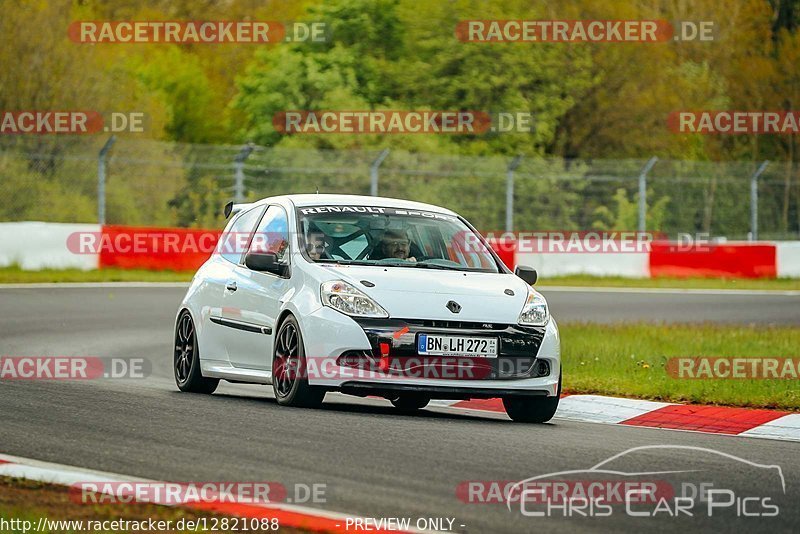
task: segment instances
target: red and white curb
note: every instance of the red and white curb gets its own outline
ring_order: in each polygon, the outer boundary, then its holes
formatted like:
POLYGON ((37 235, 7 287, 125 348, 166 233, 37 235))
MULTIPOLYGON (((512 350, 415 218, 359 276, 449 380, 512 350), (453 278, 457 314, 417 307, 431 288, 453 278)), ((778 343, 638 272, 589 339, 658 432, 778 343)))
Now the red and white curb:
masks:
MULTIPOLYGON (((361 532, 390 533, 423 532, 418 530, 397 530, 349 526, 349 531, 346 523, 347 519, 364 518, 359 516, 282 503, 268 504, 248 504, 219 502, 209 503, 189 503, 176 505, 165 498, 160 503, 158 498, 147 502, 151 504, 172 506, 199 511, 248 518, 277 518, 281 527, 297 528, 315 532, 361 532)), ((141 483, 166 483, 146 479, 46 462, 3 454, 0 454, 0 476, 25 479, 66 486, 82 483, 97 483, 101 492, 104 484, 140 482, 141 483)), ((375 519, 366 524, 376 525, 375 519)))
MULTIPOLYGON (((800 441, 800 413, 772 410, 700 405, 688 405, 594 395, 566 395, 561 398, 555 418, 565 420, 702 432, 707 433, 795 441, 800 441)), ((431 401, 433 406, 454 408, 476 411, 505 413, 501 399, 462 401, 431 401)))

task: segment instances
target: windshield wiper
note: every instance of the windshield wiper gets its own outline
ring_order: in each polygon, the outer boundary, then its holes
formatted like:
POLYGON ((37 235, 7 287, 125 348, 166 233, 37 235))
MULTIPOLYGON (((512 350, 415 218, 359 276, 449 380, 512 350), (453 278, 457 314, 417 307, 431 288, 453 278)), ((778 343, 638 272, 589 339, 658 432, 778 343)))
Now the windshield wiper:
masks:
POLYGON ((413 263, 392 265, 395 266, 408 267, 447 270, 461 271, 464 270, 458 267, 427 263, 417 262, 413 263))

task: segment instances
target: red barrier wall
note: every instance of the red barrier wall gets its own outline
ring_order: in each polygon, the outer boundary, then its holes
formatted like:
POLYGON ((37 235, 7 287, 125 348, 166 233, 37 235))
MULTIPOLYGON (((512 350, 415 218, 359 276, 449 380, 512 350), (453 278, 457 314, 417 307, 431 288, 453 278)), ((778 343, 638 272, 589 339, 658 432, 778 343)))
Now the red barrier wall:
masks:
MULTIPOLYGON (((110 267, 133 269, 195 271, 213 252, 222 231, 214 230, 171 228, 152 228, 109 225, 102 228, 99 256, 99 268, 110 267)), ((741 243, 697 245, 687 251, 674 243, 657 241, 652 243, 649 258, 650 276, 691 277, 720 277, 775 278, 777 274, 776 245, 768 243, 741 243)), ((516 265, 516 253, 513 241, 491 240, 490 244, 504 263, 512 270, 516 265)))
POLYGON ((516 243, 512 240, 489 239, 489 244, 507 267, 513 271, 516 265, 516 243))
POLYGON ((161 228, 118 226, 109 225, 102 228, 101 243, 99 254, 99 268, 112 267, 130 269, 193 271, 200 267, 208 258, 214 250, 221 231, 212 230, 174 228, 161 228))
POLYGON ((651 277, 665 276, 676 277, 718 277, 773 278, 777 277, 776 258, 776 247, 771 244, 745 244, 747 243, 697 245, 690 250, 681 250, 675 243, 661 242, 652 242, 649 260, 651 277))

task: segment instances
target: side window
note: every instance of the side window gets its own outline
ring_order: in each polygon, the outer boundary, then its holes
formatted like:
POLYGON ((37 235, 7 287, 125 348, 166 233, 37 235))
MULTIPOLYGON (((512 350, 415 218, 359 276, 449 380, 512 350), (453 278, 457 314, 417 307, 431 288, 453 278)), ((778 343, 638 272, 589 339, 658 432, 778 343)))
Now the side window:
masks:
POLYGON ((260 222, 252 239, 249 250, 255 252, 271 252, 277 255, 279 262, 284 263, 288 261, 289 245, 288 220, 286 213, 280 206, 270 206, 267 210, 260 222))
POLYGON ((229 229, 220 240, 217 250, 223 258, 233 263, 239 263, 257 221, 263 211, 263 207, 259 206, 241 214, 234 220, 229 229))

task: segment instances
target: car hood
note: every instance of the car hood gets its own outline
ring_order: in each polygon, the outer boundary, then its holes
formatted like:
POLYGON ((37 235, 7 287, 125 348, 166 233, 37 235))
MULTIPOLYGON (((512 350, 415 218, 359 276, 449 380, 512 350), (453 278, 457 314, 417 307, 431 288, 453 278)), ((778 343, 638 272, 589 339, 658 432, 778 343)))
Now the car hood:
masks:
POLYGON ((341 279, 350 283, 379 303, 394 318, 506 323, 511 324, 516 323, 527 297, 527 284, 514 275, 505 273, 489 273, 454 271, 399 267, 325 265, 324 270, 331 275, 327 279, 341 279), (451 312, 446 305, 452 300, 462 307, 458 313, 451 312), (371 283, 375 287, 369 287, 363 281, 371 283))

